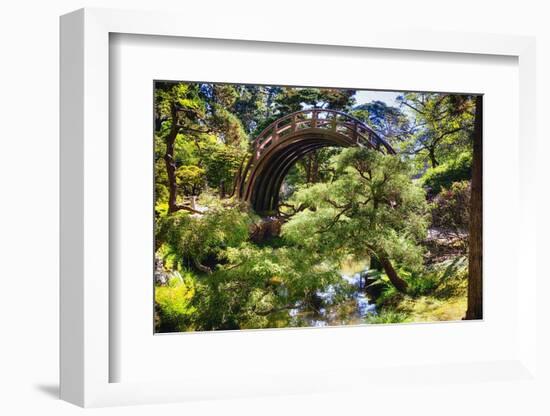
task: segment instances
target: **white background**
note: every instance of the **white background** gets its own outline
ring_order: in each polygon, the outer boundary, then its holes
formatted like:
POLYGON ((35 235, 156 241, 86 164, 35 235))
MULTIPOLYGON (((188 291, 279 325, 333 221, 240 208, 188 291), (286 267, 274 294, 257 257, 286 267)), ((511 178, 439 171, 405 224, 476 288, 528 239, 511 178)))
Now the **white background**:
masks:
MULTIPOLYGON (((391 2, 313 1, 268 3, 262 11, 256 2, 220 1, 216 3, 204 0, 187 5, 180 1, 53 1, 47 2, 32 1, 4 2, 0 14, 2 60, 0 64, 1 82, 0 116, 2 123, 0 162, 2 193, 0 223, 3 294, 0 304, 3 330, 0 346, 0 409, 5 415, 33 413, 72 414, 83 410, 57 400, 58 344, 58 40, 58 15, 80 7, 91 6, 188 11, 190 19, 204 18, 211 26, 219 19, 236 19, 235 32, 246 32, 246 27, 236 23, 241 20, 251 25, 278 24, 283 31, 286 24, 299 24, 309 31, 344 30, 348 26, 374 25, 430 28, 441 30, 538 35, 538 75, 539 137, 549 136, 543 130, 550 107, 545 97, 549 94, 550 54, 550 31, 547 24, 548 13, 543 8, 543 2, 527 1, 464 1, 452 3, 397 0, 391 2), (314 14, 317 19, 307 22, 314 14)), ((313 396, 270 398, 127 408, 92 410, 101 414, 149 414, 153 411, 164 414, 291 414, 383 413, 464 414, 548 414, 550 405, 540 399, 544 392, 502 382, 471 385, 459 381, 452 389, 435 385, 429 391, 410 388, 396 392, 389 385, 386 394, 370 398, 367 385, 364 395, 343 393, 313 396)), ((548 200, 549 182, 546 167, 538 165, 539 212, 543 213, 548 200)), ((538 288, 540 313, 548 323, 548 307, 543 302, 542 293, 548 293, 548 282, 543 280, 538 288)), ((545 254, 542 237, 548 235, 548 221, 542 217, 538 228, 541 253, 545 254)), ((547 141, 540 140, 539 154, 547 159, 549 147, 547 141)), ((548 352, 539 356, 541 366, 548 375, 548 352)), ((548 351, 548 331, 538 333, 548 351)))

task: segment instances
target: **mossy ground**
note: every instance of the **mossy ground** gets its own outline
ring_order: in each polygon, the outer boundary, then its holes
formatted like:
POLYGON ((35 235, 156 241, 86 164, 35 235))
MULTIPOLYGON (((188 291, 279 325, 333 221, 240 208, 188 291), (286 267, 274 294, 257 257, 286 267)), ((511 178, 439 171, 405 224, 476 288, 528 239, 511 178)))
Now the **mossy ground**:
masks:
POLYGON ((405 322, 425 322, 448 321, 458 321, 464 318, 467 306, 467 279, 460 279, 442 283, 433 294, 415 297, 404 295, 394 297, 391 301, 391 304, 384 308, 387 311, 392 311, 406 315, 405 322))

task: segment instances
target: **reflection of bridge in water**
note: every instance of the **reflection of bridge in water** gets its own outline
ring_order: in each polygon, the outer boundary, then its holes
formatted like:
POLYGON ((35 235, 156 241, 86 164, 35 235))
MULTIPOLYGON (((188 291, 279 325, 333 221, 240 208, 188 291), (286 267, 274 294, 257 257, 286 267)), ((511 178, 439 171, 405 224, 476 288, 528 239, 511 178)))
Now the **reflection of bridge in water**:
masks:
POLYGON ((273 211, 278 207, 279 192, 284 178, 296 161, 313 151, 322 147, 335 146, 349 147, 356 146, 363 146, 378 150, 384 153, 396 154, 392 147, 363 122, 347 114, 333 110, 311 109, 292 113, 277 120, 263 130, 253 143, 253 153, 244 167, 240 171, 236 179, 236 194, 240 199, 250 202, 253 208, 260 213, 273 211))

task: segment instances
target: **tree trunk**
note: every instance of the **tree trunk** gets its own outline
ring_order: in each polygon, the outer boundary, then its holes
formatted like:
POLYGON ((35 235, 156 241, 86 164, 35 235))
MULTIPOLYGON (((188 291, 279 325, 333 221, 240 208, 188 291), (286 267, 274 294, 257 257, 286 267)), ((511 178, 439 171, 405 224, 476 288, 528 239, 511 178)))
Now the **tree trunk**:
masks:
POLYGON ((319 156, 317 152, 313 152, 312 155, 312 169, 311 182, 313 183, 317 183, 319 179, 319 156))
POLYGON ((311 181, 311 169, 312 167, 311 154, 310 154, 306 156, 304 162, 305 162, 306 178, 306 182, 308 185, 311 181))
POLYGON ((405 293, 408 287, 407 283, 402 279, 398 275, 391 262, 388 257, 384 255, 385 256, 378 256, 380 262, 384 270, 390 281, 395 287, 399 292, 405 293))
POLYGON ((168 208, 168 213, 176 212, 178 209, 176 201, 177 196, 176 167, 174 159, 174 146, 178 131, 177 124, 177 113, 175 107, 172 105, 172 124, 171 129, 166 139, 166 149, 164 157, 167 172, 169 193, 168 208))
POLYGON ((482 209, 482 162, 483 158, 482 153, 482 96, 476 96, 476 103, 473 139, 473 161, 472 172, 470 213, 469 234, 468 297, 468 305, 465 319, 482 319, 482 209))
POLYGON ((375 256, 371 256, 370 261, 369 269, 373 269, 375 270, 382 271, 383 268, 381 264, 379 259, 375 256))
POLYGON ((206 274, 210 274, 212 273, 212 269, 209 267, 202 264, 199 260, 195 259, 193 259, 193 263, 196 268, 200 271, 206 274))
POLYGON ((429 149, 429 156, 430 162, 433 168, 437 167, 439 164, 435 156, 435 149, 429 149))

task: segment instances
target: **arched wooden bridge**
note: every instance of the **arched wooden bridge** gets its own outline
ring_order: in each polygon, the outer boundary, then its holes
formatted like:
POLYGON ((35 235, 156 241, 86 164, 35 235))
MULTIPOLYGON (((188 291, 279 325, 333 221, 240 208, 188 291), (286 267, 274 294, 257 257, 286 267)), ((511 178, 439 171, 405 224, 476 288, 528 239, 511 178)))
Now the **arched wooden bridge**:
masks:
POLYGON ((310 152, 323 147, 334 146, 350 147, 355 146, 365 146, 385 153, 396 154, 392 147, 363 122, 345 113, 333 110, 311 109, 292 113, 277 120, 263 130, 253 143, 253 153, 248 161, 240 171, 236 179, 236 193, 240 199, 250 202, 255 211, 261 213, 273 211, 277 208, 280 188, 286 175, 295 162, 310 152))

